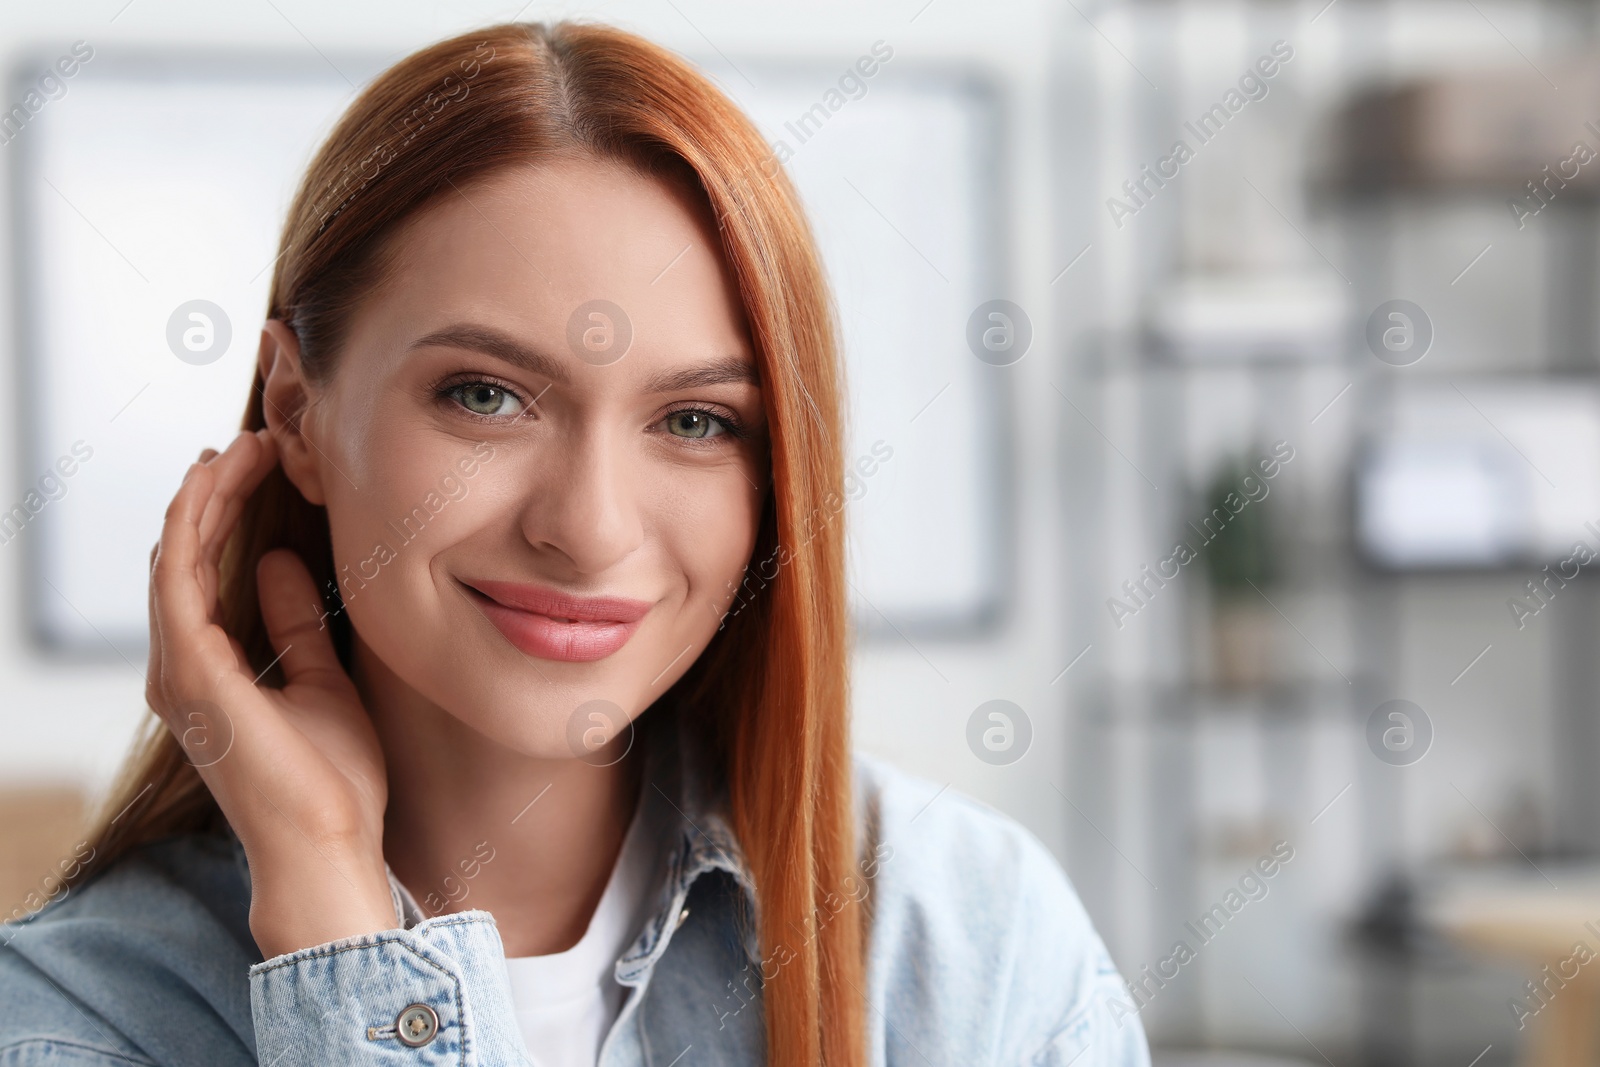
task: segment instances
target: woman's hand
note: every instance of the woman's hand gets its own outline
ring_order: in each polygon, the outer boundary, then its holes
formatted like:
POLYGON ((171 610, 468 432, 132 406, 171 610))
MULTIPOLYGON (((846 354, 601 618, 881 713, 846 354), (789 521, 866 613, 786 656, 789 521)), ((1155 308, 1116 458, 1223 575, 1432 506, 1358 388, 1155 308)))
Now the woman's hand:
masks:
POLYGON ((220 555, 250 493, 279 461, 275 444, 266 431, 243 433, 220 455, 208 449, 190 470, 166 512, 161 538, 153 553, 150 592, 151 643, 146 699, 182 744, 246 849, 252 880, 250 927, 265 958, 339 938, 393 928, 396 922, 382 851, 387 776, 377 735, 352 682, 340 664, 323 621, 322 598, 302 560, 282 548, 263 555, 256 572, 261 613, 288 684, 280 690, 260 686, 239 642, 220 625, 218 596, 220 555))

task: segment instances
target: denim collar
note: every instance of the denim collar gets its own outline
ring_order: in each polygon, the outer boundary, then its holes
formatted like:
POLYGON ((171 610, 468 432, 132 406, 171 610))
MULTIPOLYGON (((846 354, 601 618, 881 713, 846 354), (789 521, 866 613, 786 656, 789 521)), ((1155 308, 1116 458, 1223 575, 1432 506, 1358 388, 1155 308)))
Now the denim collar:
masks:
POLYGON ((664 951, 671 935, 687 915, 685 902, 695 881, 706 872, 721 870, 730 876, 741 891, 743 928, 740 932, 747 956, 754 962, 760 958, 757 898, 753 876, 731 825, 725 788, 712 788, 720 780, 691 721, 662 707, 668 721, 655 723, 656 744, 646 757, 640 817, 648 821, 646 830, 661 842, 666 861, 652 916, 632 946, 618 962, 617 979, 626 984, 640 983, 664 951))

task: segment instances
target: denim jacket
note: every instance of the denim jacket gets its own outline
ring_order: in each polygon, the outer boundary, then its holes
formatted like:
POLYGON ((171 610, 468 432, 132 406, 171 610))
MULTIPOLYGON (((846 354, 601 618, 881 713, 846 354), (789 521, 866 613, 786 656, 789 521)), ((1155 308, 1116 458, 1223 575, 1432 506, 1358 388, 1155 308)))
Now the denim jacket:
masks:
MULTIPOLYGON (((426 917, 391 872, 396 927, 263 959, 248 929, 250 877, 237 836, 177 835, 138 848, 28 918, 0 928, 0 1067, 240 1067, 258 1064, 274 1067, 507 1067, 533 1064, 516 1024, 501 941, 492 914, 474 909, 426 917)), ((864 907, 869 925, 866 989, 869 1060, 876 1067, 996 1064, 1042 1067, 1148 1067, 1148 1050, 1138 1019, 1107 1010, 1126 996, 1122 981, 1060 866, 1039 841, 1011 819, 951 791, 860 754, 854 760, 860 865, 815 913, 819 925, 848 907, 864 907)), ((664 844, 665 864, 650 917, 615 967, 626 999, 600 1050, 599 1067, 697 1067, 766 1062, 761 988, 791 956, 793 946, 775 945, 763 958, 754 928, 754 885, 721 803, 701 793, 689 754, 670 742, 649 753, 640 812, 664 844)))

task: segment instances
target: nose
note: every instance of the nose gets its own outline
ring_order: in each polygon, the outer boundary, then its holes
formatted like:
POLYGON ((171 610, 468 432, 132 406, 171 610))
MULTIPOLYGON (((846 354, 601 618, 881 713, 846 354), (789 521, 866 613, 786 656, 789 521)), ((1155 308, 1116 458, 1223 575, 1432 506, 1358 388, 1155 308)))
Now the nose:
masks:
POLYGON ((577 575, 601 574, 640 547, 644 539, 640 497, 642 478, 638 459, 615 432, 598 426, 569 434, 539 450, 530 461, 537 466, 519 515, 522 533, 536 550, 558 557, 577 575))

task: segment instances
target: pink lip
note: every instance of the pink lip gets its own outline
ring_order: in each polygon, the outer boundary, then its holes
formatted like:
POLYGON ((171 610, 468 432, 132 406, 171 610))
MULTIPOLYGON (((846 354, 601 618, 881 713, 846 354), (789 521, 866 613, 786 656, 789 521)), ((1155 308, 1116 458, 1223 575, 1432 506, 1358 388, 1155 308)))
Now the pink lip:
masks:
POLYGON ((629 640, 652 605, 646 601, 617 597, 577 597, 544 587, 496 581, 478 580, 463 583, 475 604, 513 645, 530 656, 565 662, 592 662, 613 654, 629 640))

